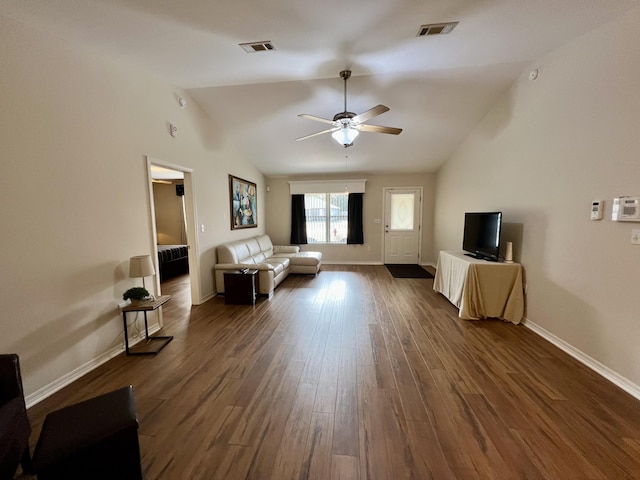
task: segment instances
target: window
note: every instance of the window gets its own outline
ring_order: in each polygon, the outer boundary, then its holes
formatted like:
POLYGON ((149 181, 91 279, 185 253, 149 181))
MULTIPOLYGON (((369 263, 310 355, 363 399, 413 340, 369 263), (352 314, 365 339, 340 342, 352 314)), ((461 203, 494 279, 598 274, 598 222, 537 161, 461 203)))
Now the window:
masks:
POLYGON ((305 207, 307 238, 308 243, 328 243, 347 244, 348 215, 348 193, 313 193, 311 194, 305 194, 305 207))
POLYGON ((303 245, 309 243, 341 244, 360 245, 364 244, 363 219, 363 200, 366 179, 352 179, 344 180, 290 181, 291 207, 291 244, 303 245))
POLYGON ((414 230, 414 213, 415 193, 397 193, 391 192, 391 200, 390 211, 391 215, 390 226, 390 230, 414 230))

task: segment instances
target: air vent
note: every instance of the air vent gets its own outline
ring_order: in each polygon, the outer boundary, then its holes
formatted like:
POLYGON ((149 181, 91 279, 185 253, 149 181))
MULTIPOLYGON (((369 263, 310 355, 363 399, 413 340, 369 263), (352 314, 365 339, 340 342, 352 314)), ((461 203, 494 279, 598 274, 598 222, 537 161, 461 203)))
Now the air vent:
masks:
POLYGON ((271 41, 262 41, 260 42, 252 42, 239 44, 247 53, 251 53, 267 51, 275 50, 275 47, 271 41))
POLYGON ((448 23, 429 24, 420 26, 417 36, 442 35, 450 33, 458 24, 460 22, 446 22, 448 23))

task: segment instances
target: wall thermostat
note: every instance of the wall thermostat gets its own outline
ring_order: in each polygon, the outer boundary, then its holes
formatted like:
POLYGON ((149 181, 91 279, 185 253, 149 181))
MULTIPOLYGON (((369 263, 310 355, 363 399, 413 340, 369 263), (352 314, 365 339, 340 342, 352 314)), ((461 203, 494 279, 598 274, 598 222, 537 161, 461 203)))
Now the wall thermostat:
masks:
POLYGON ((612 216, 612 221, 635 222, 640 222, 640 197, 619 197, 613 199, 612 216))
POLYGON ((603 217, 604 200, 599 200, 597 201, 593 201, 592 204, 591 210, 591 214, 590 216, 591 220, 601 220, 603 217))

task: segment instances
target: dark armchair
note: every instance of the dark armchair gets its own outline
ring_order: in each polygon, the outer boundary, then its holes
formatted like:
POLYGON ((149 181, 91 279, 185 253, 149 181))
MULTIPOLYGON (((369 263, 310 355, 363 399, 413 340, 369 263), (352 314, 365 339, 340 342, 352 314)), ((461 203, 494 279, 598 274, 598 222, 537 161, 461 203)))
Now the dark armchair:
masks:
POLYGON ((17 469, 17 466, 21 463, 24 471, 29 471, 30 467, 29 439, 31 430, 26 411, 18 356, 14 354, 1 354, 0 359, 0 480, 12 479, 17 469))

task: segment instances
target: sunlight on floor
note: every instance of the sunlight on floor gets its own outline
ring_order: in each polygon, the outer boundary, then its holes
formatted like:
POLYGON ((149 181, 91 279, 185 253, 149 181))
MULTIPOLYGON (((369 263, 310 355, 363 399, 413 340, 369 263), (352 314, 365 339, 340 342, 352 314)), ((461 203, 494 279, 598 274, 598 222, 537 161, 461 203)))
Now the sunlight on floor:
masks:
POLYGON ((331 282, 328 286, 321 288, 317 298, 320 302, 325 299, 338 300, 344 300, 346 295, 346 282, 343 280, 338 280, 331 282))

